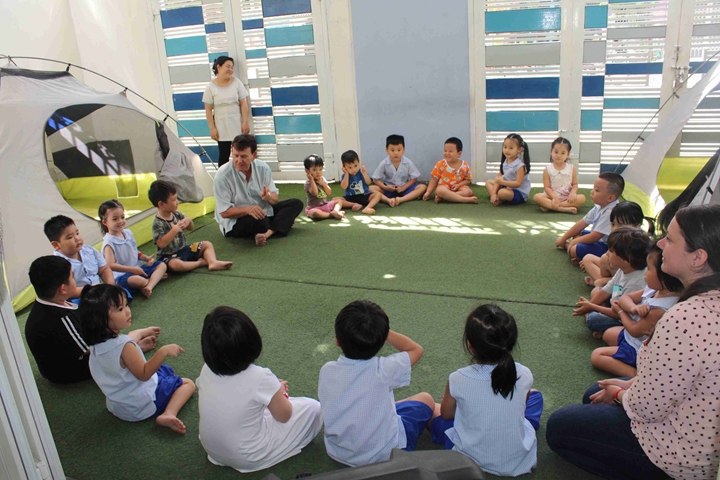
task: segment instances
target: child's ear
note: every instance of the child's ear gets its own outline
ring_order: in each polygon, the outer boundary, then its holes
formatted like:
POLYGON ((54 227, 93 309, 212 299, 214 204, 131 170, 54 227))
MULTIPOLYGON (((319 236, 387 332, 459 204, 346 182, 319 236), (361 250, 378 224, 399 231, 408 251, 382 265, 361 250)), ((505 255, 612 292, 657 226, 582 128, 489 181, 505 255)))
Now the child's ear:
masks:
POLYGON ((474 355, 476 354, 476 352, 469 341, 467 341, 467 347, 470 352, 474 355))
POLYGON ((340 347, 337 337, 338 336, 334 336, 336 346, 339 347, 340 347))
POLYGON ((58 241, 50 241, 51 244, 54 249, 54 250, 59 251, 60 249, 60 245, 58 241))

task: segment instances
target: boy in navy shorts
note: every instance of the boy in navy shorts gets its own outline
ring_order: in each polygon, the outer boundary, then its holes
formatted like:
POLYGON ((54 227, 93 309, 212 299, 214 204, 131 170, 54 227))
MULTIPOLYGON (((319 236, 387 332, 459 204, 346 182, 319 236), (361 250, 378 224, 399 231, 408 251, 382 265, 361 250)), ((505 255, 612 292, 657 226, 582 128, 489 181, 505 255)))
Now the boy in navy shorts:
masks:
POLYGON ((405 148, 404 136, 394 134, 387 137, 386 142, 386 151, 388 155, 378 166, 372 176, 375 184, 383 193, 382 201, 394 207, 404 202, 420 198, 426 192, 427 186, 417 181, 420 176, 420 172, 411 160, 404 156, 405 148))
MULTIPOLYGON (((341 208, 351 208, 354 212, 362 209, 362 213, 371 215, 375 213, 374 207, 383 197, 380 188, 372 183, 372 180, 368 174, 365 165, 361 164, 357 153, 351 149, 342 154, 341 158, 343 175, 340 184, 341 188, 344 189, 344 196, 333 198, 334 201, 341 204, 341 208)), ((385 196, 385 202, 389 203, 389 199, 385 196)))
POLYGON ((420 434, 440 412, 440 407, 428 393, 423 392, 395 403, 393 389, 410 385, 411 367, 423 356, 424 348, 406 336, 390 330, 388 317, 378 305, 368 301, 354 301, 340 311, 335 322, 336 343, 344 352, 337 360, 326 363, 320 371, 318 392, 325 427, 324 438, 328 455, 337 461, 350 466, 364 465, 389 460, 393 447, 414 451, 420 434), (387 357, 375 356, 386 342, 400 351, 387 357))
POLYGON ((186 272, 201 267, 207 266, 208 270, 224 270, 232 267, 232 262, 220 261, 216 257, 212 243, 208 241, 196 242, 188 245, 183 230, 193 231, 194 227, 193 221, 178 211, 177 189, 169 182, 159 180, 152 183, 148 192, 149 198, 153 205, 158 208, 158 213, 153 222, 152 228, 153 240, 158 248, 158 260, 165 262, 170 271, 179 272, 186 272))

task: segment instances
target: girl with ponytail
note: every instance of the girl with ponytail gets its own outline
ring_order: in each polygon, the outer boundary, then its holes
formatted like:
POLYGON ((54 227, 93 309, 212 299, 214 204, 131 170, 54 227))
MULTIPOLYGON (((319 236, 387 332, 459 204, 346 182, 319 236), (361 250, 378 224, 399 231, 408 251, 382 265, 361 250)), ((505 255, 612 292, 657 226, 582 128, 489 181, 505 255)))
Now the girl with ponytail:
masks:
POLYGON ((535 431, 539 428, 539 420, 544 405, 541 393, 532 389, 533 377, 529 369, 514 361, 512 354, 518 335, 517 326, 513 317, 496 305, 488 304, 476 308, 467 318, 463 340, 464 348, 472 355, 473 364, 455 371, 450 376, 441 403, 441 416, 432 420, 430 428, 434 442, 469 456, 486 472, 502 476, 515 476, 530 472, 537 464, 537 443, 535 431))
POLYGON ((508 134, 503 143, 500 166, 500 170, 496 178, 486 181, 485 185, 493 205, 497 206, 504 202, 513 205, 527 202, 531 186, 529 175, 530 171, 530 154, 528 145, 519 134, 508 134))

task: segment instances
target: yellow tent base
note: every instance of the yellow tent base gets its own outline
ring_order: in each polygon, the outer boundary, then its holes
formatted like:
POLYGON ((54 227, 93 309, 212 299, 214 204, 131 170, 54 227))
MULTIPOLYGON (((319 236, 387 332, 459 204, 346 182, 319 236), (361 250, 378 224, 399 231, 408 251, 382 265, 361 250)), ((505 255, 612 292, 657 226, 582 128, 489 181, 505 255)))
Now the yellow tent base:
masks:
MULTIPOLYGON (((179 210, 187 216, 193 219, 214 212, 216 204, 214 196, 206 197, 201 203, 186 203, 180 205, 179 210)), ((139 246, 152 240, 152 223, 155 216, 151 216, 129 227, 136 239, 139 246)), ((15 312, 21 310, 32 303, 36 297, 33 286, 29 286, 12 298, 12 305, 15 312)), ((93 246, 98 249, 102 246, 102 242, 93 246)), ((148 254, 153 252, 144 252, 148 254)))

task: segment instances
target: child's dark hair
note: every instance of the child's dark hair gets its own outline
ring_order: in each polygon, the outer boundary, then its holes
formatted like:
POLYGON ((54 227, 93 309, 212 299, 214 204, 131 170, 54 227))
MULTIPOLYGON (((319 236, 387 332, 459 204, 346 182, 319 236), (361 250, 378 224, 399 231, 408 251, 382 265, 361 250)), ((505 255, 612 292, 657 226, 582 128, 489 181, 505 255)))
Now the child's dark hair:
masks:
POLYGON ((320 156, 312 154, 314 155, 310 155, 304 159, 304 168, 308 170, 313 167, 323 167, 324 165, 323 159, 320 156))
POLYGON ((256 137, 251 134, 240 134, 235 137, 232 142, 232 148, 240 152, 249 148, 253 154, 257 151, 258 146, 256 137))
MULTIPOLYGON (((567 147, 568 153, 571 151, 572 147, 571 142, 567 139, 563 137, 558 137, 552 142, 551 147, 551 153, 556 144, 557 145, 564 145, 567 147)), ((552 157, 551 160, 552 162, 552 157)))
POLYGON ((103 202, 100 206, 98 210, 98 216, 100 220, 100 228, 103 233, 108 233, 108 227, 103 223, 109 211, 115 209, 119 208, 124 210, 123 205, 117 200, 114 199, 103 202))
POLYGON ((206 364, 216 375, 225 376, 235 375, 247 369, 259 356, 262 350, 262 339, 256 327, 249 317, 239 310, 228 306, 220 306, 212 310, 205 318, 201 335, 202 356, 206 364))
POLYGON ((514 360, 511 353, 517 341, 518 335, 517 325, 513 317, 495 304, 486 304, 478 307, 468 316, 463 337, 463 344, 478 364, 495 364, 491 377, 491 384, 494 393, 506 398, 512 398, 517 379, 517 372, 514 360))
POLYGON ((28 273, 31 283, 35 290, 36 294, 39 298, 48 299, 54 297, 59 287, 64 284, 69 284, 71 273, 71 265, 69 261, 62 257, 53 255, 48 255, 37 258, 33 261, 29 269, 28 273))
POLYGON ((218 67, 220 67, 226 63, 228 61, 235 63, 233 58, 228 56, 222 55, 218 57, 217 57, 213 63, 212 67, 212 71, 217 77, 218 73, 218 67))
POLYGON ((455 137, 450 137, 444 142, 444 146, 446 144, 451 144, 455 145, 458 152, 462 152, 463 150, 463 144, 461 140, 459 138, 455 137))
POLYGON ((391 145, 401 145, 405 148, 405 143, 404 136, 396 134, 391 134, 393 135, 389 135, 386 139, 386 149, 391 145))
POLYGON ((79 312, 80 320, 82 328, 82 336, 88 345, 95 345, 117 336, 108 326, 109 312, 111 308, 117 308, 127 301, 126 291, 117 285, 105 284, 88 285, 83 288, 81 298, 79 312))
POLYGON ((74 220, 66 216, 62 215, 58 215, 49 219, 44 225, 44 232, 49 241, 59 241, 61 236, 64 230, 68 227, 75 224, 74 220))
POLYGON ((658 246, 656 241, 650 245, 648 256, 648 260, 652 261, 656 270, 658 279, 664 288, 671 292, 681 292, 684 287, 681 281, 677 278, 664 272, 662 269, 663 258, 662 257, 662 251, 658 246))
POLYGON ((148 196, 153 206, 158 207, 159 202, 167 202, 168 198, 172 195, 177 193, 177 189, 172 183, 165 181, 161 180, 157 180, 152 183, 148 191, 148 196))
POLYGON ((634 226, 638 228, 642 226, 644 220, 648 220, 648 234, 652 236, 654 233, 654 222, 652 218, 644 216, 643 211, 641 206, 635 202, 629 201, 624 201, 619 203, 611 210, 610 217, 610 221, 619 225, 634 226))
POLYGON ((616 199, 620 197, 624 190, 625 182, 621 175, 613 172, 603 172, 597 177, 604 180, 609 183, 607 189, 610 194, 615 196, 616 199))
POLYGON ((375 303, 364 300, 358 300, 346 305, 338 314, 335 321, 335 333, 338 344, 346 357, 352 359, 369 359, 376 355, 386 341, 389 331, 389 320, 387 314, 375 303))
POLYGON ((616 254, 617 256, 626 261, 636 270, 641 270, 647 267, 647 257, 650 244, 649 236, 644 232, 636 228, 628 227, 620 227, 610 234, 607 241, 608 250, 616 254))
MULTIPOLYGON (((517 144, 519 148, 523 148, 522 157, 525 167, 525 173, 526 175, 530 173, 530 155, 529 148, 527 144, 522 138, 519 134, 512 133, 507 136, 505 140, 509 139, 513 139, 517 144)), ((504 175, 504 170, 503 165, 505 158, 504 154, 501 150, 500 172, 504 175)))
POLYGON ((341 161, 343 165, 354 163, 355 161, 359 161, 359 157, 357 153, 353 150, 348 150, 341 155, 341 161))

